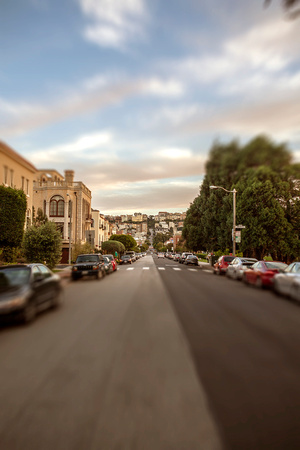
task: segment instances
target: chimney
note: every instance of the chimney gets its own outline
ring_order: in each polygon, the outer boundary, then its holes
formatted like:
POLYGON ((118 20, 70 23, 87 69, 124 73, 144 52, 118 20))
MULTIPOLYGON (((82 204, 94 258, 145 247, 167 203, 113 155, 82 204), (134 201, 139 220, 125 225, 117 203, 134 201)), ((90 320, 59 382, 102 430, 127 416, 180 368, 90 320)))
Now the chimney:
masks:
POLYGON ((72 170, 65 170, 65 181, 66 181, 68 185, 73 183, 74 179, 74 171, 72 170))

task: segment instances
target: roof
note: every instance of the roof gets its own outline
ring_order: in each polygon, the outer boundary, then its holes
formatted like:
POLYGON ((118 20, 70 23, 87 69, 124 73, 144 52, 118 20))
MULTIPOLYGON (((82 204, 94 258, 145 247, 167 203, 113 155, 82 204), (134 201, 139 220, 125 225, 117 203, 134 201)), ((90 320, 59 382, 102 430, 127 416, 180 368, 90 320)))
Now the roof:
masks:
POLYGON ((0 152, 2 152, 26 168, 34 173, 38 171, 34 165, 23 157, 18 153, 1 140, 0 142, 0 152))

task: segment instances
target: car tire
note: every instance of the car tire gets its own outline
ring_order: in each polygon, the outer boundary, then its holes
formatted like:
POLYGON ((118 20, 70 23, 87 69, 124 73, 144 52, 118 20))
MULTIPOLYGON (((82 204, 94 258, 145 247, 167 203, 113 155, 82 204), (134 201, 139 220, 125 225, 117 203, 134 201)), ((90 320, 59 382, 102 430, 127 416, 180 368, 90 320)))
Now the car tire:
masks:
POLYGON ((34 321, 35 317, 36 319, 37 310, 35 301, 32 300, 28 302, 27 303, 21 314, 21 322, 24 324, 28 324, 34 321))
POLYGON ((79 277, 77 276, 72 275, 72 278, 71 276, 72 281, 77 281, 79 277))

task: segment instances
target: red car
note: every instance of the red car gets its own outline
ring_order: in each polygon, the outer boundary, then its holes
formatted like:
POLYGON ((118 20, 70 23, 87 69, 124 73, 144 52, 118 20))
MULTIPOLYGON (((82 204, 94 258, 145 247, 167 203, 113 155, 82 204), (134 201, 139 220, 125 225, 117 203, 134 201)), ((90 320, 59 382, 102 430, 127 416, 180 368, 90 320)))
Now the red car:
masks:
POLYGON ((276 261, 258 261, 245 271, 243 277, 243 281, 248 284, 252 284, 258 287, 271 287, 273 283, 273 279, 274 275, 284 270, 288 266, 285 263, 276 261))
POLYGON ((235 257, 233 256, 228 255, 224 255, 220 257, 219 257, 218 261, 214 264, 214 273, 219 275, 224 274, 226 273, 227 269, 228 266, 235 257))

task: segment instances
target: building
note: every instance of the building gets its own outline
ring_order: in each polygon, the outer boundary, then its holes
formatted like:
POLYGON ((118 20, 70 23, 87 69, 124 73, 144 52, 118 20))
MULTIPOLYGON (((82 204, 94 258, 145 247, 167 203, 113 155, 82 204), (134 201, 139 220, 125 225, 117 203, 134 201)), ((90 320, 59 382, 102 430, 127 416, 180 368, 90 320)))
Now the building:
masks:
POLYGON ((53 169, 42 169, 37 172, 36 176, 36 180, 33 184, 33 203, 36 213, 39 207, 49 219, 56 223, 57 228, 61 230, 63 248, 62 261, 64 263, 68 262, 69 256, 69 239, 71 239, 71 245, 83 243, 92 239, 91 226, 92 219, 91 212, 91 191, 80 181, 74 181, 74 171, 70 170, 65 170, 65 177, 53 169))
POLYGON ((92 219, 91 230, 90 232, 92 237, 91 240, 91 244, 97 249, 102 249, 102 243, 108 240, 111 234, 111 230, 113 227, 105 217, 103 214, 100 214, 99 210, 92 209, 92 219))
POLYGON ((33 199, 33 185, 37 171, 37 170, 32 164, 3 142, 0 140, 0 184, 8 187, 9 186, 16 189, 22 189, 26 195, 27 199, 27 207, 25 227, 28 227, 32 221, 33 199))

